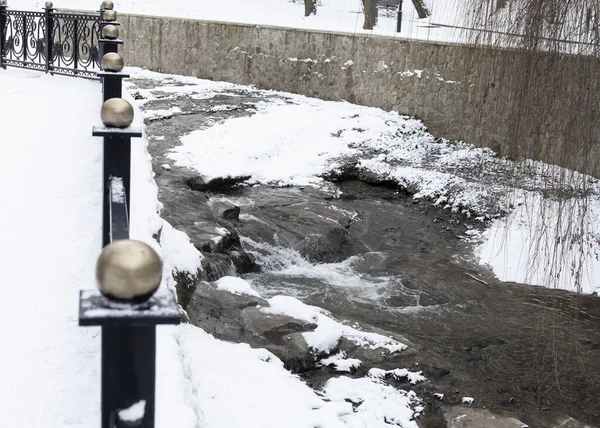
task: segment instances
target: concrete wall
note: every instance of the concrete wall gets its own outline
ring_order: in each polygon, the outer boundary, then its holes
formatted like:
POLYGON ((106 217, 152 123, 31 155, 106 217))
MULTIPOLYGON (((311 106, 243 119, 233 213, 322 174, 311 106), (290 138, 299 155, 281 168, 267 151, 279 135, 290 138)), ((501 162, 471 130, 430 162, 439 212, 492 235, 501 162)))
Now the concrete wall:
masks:
POLYGON ((120 19, 126 65, 146 67, 151 70, 225 81, 296 93, 328 100, 340 100, 397 111, 421 118, 435 136, 466 141, 496 150, 503 154, 532 157, 597 175, 600 171, 596 163, 599 153, 598 105, 590 100, 582 104, 580 98, 589 95, 590 89, 600 92, 597 80, 575 79, 573 72, 584 69, 589 76, 600 76, 598 61, 578 58, 537 59, 523 83, 515 85, 515 79, 522 68, 511 70, 510 66, 519 60, 519 52, 494 50, 471 46, 432 43, 373 36, 333 33, 270 27, 120 14, 120 19))

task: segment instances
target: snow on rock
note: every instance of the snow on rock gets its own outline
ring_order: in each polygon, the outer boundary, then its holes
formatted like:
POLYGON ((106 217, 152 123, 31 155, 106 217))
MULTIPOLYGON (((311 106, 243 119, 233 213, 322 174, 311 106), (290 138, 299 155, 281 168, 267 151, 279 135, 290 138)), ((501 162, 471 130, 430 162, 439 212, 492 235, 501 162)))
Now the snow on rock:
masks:
POLYGON ((189 237, 184 233, 173 228, 168 222, 164 221, 161 230, 160 244, 163 251, 164 256, 170 260, 172 268, 179 272, 187 272, 191 274, 196 274, 201 268, 202 255, 190 241, 189 237))
POLYGON ((320 360, 319 363, 324 366, 333 366, 334 369, 339 372, 352 372, 358 369, 362 363, 361 360, 353 358, 346 358, 345 352, 341 351, 340 352, 327 358, 320 360))
POLYGON ((372 377, 383 379, 387 377, 392 377, 399 380, 402 379, 406 379, 413 385, 419 382, 425 381, 427 379, 422 375, 422 371, 416 372, 412 372, 404 368, 400 369, 388 370, 384 370, 376 368, 369 369, 368 375, 372 377))
POLYGON ((330 162, 336 157, 355 153, 343 140, 323 132, 323 128, 329 128, 327 122, 334 119, 328 115, 324 115, 310 105, 289 105, 282 101, 273 103, 259 103, 257 113, 251 117, 238 117, 202 130, 195 131, 181 138, 182 145, 174 149, 170 155, 177 165, 190 167, 200 172, 207 180, 224 176, 251 176, 250 183, 272 183, 292 185, 315 185, 323 181, 315 175, 326 171, 330 162), (246 144, 245 135, 253 128, 253 144, 246 144))
POLYGON ((469 406, 473 403, 474 399, 475 398, 469 397, 462 397, 461 401, 463 405, 464 404, 468 404, 469 406))
POLYGON ((217 289, 229 292, 233 294, 239 295, 243 294, 258 297, 260 297, 260 294, 252 288, 248 282, 238 277, 225 276, 221 278, 213 283, 217 288, 217 289))
POLYGON ((263 349, 253 349, 245 344, 234 344, 217 340, 208 334, 197 328, 189 325, 183 325, 176 330, 175 337, 180 347, 184 366, 189 377, 189 392, 197 414, 201 414, 203 422, 200 426, 213 427, 234 427, 303 428, 319 426, 323 428, 343 428, 347 425, 340 421, 340 416, 352 413, 352 404, 339 402, 327 403, 298 378, 283 368, 283 363, 274 355, 263 349))
MULTIPOLYGON (((230 118, 205 129, 197 130, 181 138, 181 146, 175 147, 169 155, 176 165, 196 169, 206 180, 229 176, 250 176, 249 184, 263 183, 273 185, 324 186, 323 176, 341 173, 353 163, 358 172, 375 180, 396 182, 419 198, 429 198, 454 209, 466 209, 477 214, 486 214, 510 188, 505 184, 494 183, 494 177, 513 181, 513 169, 495 157, 491 150, 478 148, 468 144, 435 139, 420 121, 400 114, 343 102, 331 102, 273 91, 262 92, 263 96, 269 94, 268 101, 257 102, 255 115, 230 118), (488 165, 489 174, 481 178, 473 177, 472 164, 488 165), (245 144, 248 131, 253 133, 253 144, 245 144)), ((221 88, 220 84, 211 85, 204 80, 172 76, 190 85, 185 90, 209 97, 221 88)), ((162 75, 133 70, 134 75, 157 78, 162 75)), ((182 88, 159 85, 161 90, 182 88)), ((236 86, 247 91, 248 87, 236 86)))
POLYGON ((405 349, 406 345, 393 339, 376 333, 360 331, 339 322, 330 317, 327 311, 318 307, 307 305, 295 298, 287 296, 277 296, 267 299, 271 307, 261 308, 261 312, 268 313, 286 315, 319 325, 314 331, 303 333, 304 338, 309 346, 318 352, 327 354, 336 347, 342 336, 358 345, 372 349, 384 348, 390 353, 399 352, 405 349))
POLYGON ((147 110, 142 112, 142 116, 146 119, 154 120, 165 119, 169 118, 176 114, 178 114, 182 112, 181 108, 175 106, 171 108, 163 110, 147 110))
POLYGON ((391 428, 397 426, 405 428, 417 428, 417 424, 413 419, 423 408, 419 407, 420 401, 413 391, 398 390, 386 384, 377 378, 370 377, 355 379, 344 377, 337 377, 327 381, 322 391, 325 398, 334 402, 342 403, 348 401, 352 402, 355 406, 354 413, 342 417, 347 428, 391 428))

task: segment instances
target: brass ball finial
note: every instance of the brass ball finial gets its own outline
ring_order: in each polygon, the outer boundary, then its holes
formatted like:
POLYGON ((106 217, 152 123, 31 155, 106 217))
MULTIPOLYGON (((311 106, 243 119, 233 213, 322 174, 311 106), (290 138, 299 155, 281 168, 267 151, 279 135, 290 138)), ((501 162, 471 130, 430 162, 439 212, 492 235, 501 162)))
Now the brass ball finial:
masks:
POLYGON ((45 8, 48 9, 52 9, 53 7, 53 3, 50 1, 46 1, 45 4, 45 8))
POLYGON ((104 125, 108 127, 113 127, 124 128, 129 126, 133 122, 134 112, 132 105, 127 101, 121 98, 111 98, 104 102, 101 108, 101 119, 104 125))
POLYGON ((101 4, 101 9, 104 10, 113 10, 114 6, 114 4, 112 1, 108 0, 104 0, 101 4))
POLYGON ((102 69, 106 71, 113 72, 120 72, 124 67, 124 61, 123 57, 119 54, 114 52, 111 52, 104 55, 101 61, 102 69))
POLYGON ((102 36, 107 39, 117 39, 119 36, 119 32, 118 28, 114 25, 106 25, 102 30, 102 36))
POLYGON ((119 240, 113 242, 105 247, 97 260, 96 269, 97 286, 102 294, 111 299, 141 302, 148 300, 159 287, 162 277, 162 261, 156 252, 148 245, 140 241, 128 240, 119 240))
POLYGON ((103 20, 106 21, 116 21, 117 17, 117 12, 113 10, 105 10, 103 14, 103 20))

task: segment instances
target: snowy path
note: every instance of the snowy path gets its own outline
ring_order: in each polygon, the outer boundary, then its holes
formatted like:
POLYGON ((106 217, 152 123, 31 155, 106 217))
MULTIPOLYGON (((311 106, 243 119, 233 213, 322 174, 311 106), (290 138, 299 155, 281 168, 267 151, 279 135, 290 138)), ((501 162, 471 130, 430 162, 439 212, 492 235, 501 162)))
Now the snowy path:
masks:
POLYGON ((0 69, 0 139, 4 156, 0 173, 0 192, 3 202, 0 214, 3 296, 0 300, 0 399, 3 409, 0 413, 0 427, 93 427, 99 412, 99 337, 97 329, 82 329, 77 326, 78 288, 93 288, 95 260, 100 250, 101 180, 101 142, 91 137, 91 129, 99 114, 101 95, 99 82, 48 76, 41 73, 0 69))

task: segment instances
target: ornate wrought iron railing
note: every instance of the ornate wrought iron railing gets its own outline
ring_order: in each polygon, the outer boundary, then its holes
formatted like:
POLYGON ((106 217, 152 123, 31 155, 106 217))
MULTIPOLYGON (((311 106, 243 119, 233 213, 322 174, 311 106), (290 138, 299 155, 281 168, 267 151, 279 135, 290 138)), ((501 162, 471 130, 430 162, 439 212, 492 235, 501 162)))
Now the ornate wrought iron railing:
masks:
POLYGON ((46 71, 54 74, 73 75, 90 78, 96 78, 97 73, 100 69, 100 55, 101 12, 88 14, 80 13, 57 12, 49 1, 43 12, 38 12, 11 10, 0 1, 0 64, 4 69, 8 66, 46 71))

